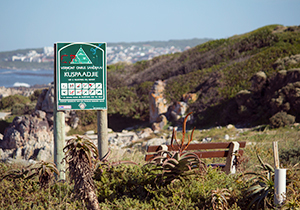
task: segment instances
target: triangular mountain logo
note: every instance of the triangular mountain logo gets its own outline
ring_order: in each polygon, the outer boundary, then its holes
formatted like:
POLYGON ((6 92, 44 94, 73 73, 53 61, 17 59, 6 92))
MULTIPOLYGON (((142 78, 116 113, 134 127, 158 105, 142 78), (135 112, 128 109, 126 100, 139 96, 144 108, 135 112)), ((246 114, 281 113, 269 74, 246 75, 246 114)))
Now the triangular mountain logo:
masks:
POLYGON ((86 54, 84 50, 83 50, 81 46, 80 48, 76 54, 75 57, 70 64, 92 64, 91 60, 89 58, 86 54))

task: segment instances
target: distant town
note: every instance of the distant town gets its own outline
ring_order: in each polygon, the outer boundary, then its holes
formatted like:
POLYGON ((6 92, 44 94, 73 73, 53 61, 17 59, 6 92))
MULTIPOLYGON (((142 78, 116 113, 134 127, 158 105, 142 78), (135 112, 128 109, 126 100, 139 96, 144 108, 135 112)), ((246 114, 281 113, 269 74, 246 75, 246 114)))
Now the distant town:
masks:
MULTIPOLYGON (((167 47, 156 47, 149 45, 138 46, 134 45, 130 46, 117 45, 112 47, 107 47, 107 64, 113 64, 119 62, 123 62, 134 63, 138 61, 145 60, 149 60, 157 56, 167 54, 171 54, 184 51, 190 48, 190 46, 186 46, 183 50, 178 47, 173 46, 167 47)), ((11 61, 34 62, 42 63, 49 62, 54 62, 54 47, 44 47, 42 53, 39 53, 35 50, 31 50, 26 54, 19 54, 11 56, 11 61)))

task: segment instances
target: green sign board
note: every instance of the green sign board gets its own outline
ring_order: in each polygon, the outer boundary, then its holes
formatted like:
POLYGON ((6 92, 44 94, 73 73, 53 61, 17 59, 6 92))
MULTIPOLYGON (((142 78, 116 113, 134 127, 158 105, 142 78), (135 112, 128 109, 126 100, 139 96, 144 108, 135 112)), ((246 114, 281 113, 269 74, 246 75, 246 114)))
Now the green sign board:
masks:
POLYGON ((57 110, 96 110, 107 109, 107 91, 106 55, 106 43, 86 43, 76 42, 74 43, 56 43, 56 70, 55 74, 57 103, 57 110))

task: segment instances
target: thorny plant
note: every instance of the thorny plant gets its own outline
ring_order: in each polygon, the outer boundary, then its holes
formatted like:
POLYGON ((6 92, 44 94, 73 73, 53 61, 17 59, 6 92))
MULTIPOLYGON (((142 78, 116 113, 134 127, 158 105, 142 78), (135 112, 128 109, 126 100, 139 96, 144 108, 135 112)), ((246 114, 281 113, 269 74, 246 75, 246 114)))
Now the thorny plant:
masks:
POLYGON ((67 141, 67 144, 64 149, 65 155, 66 155, 64 159, 69 165, 68 169, 70 176, 70 182, 74 181, 74 189, 76 197, 83 200, 86 204, 88 209, 100 209, 95 189, 94 183, 92 178, 94 169, 94 160, 98 158, 98 150, 96 146, 86 137, 82 137, 78 135, 74 138, 67 141))
POLYGON ((53 177, 54 172, 55 173, 59 176, 59 172, 54 163, 50 162, 41 161, 34 164, 31 164, 28 166, 19 170, 11 170, 6 173, 0 180, 1 181, 6 178, 10 178, 14 179, 18 178, 25 179, 30 179, 35 177, 38 176, 39 180, 39 184, 41 188, 47 188, 53 177))
POLYGON ((216 190, 212 190, 211 193, 211 203, 214 210, 227 210, 228 208, 228 204, 227 200, 229 200, 231 196, 231 195, 228 189, 219 189, 217 188, 216 190))
POLYGON ((182 136, 181 142, 177 141, 176 132, 174 128, 173 131, 171 141, 171 147, 175 150, 177 149, 177 151, 167 151, 162 150, 158 151, 159 155, 153 158, 149 164, 156 166, 153 170, 162 172, 157 175, 161 178, 161 183, 168 184, 173 181, 181 177, 192 174, 195 172, 193 169, 201 169, 205 168, 205 165, 195 153, 189 152, 184 152, 188 147, 192 140, 195 127, 192 131, 191 136, 188 135, 188 140, 187 144, 184 144, 185 137, 186 131, 186 123, 188 116, 193 113, 189 113, 185 118, 183 123, 182 136), (177 147, 176 149, 173 144, 175 140, 177 147))

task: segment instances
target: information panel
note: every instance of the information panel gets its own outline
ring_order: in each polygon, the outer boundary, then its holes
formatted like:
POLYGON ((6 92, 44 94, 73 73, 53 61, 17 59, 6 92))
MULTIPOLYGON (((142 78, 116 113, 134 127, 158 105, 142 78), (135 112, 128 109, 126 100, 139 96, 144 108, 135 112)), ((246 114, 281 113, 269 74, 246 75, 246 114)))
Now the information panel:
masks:
POLYGON ((106 62, 106 43, 84 43, 77 42, 73 43, 56 43, 56 80, 57 110, 100 110, 107 109, 107 87, 106 83, 107 79, 106 62))

